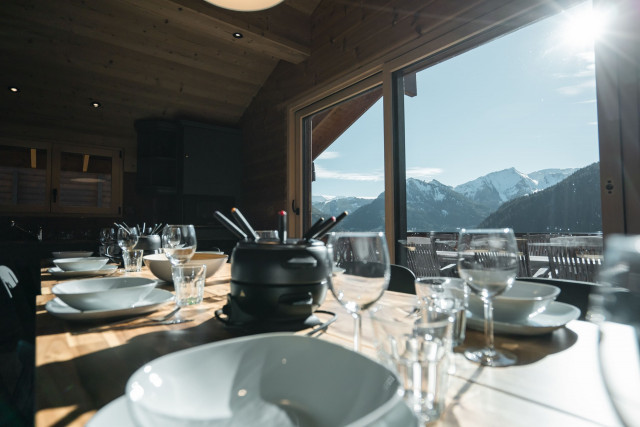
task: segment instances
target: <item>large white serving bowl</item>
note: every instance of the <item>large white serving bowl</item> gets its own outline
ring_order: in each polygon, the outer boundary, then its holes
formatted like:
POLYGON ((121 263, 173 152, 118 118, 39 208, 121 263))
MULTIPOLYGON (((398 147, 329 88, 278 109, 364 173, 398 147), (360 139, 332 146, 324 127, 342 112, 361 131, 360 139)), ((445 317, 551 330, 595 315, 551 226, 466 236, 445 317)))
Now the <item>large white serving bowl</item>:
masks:
POLYGON ((137 277, 109 277, 105 278, 77 280, 65 282, 56 285, 51 289, 55 295, 68 305, 81 311, 94 310, 116 310, 133 307, 143 302, 149 293, 155 288, 157 281, 152 279, 137 277))
POLYGON ((76 257, 72 258, 62 258, 53 260, 54 264, 63 271, 92 271, 101 269, 109 260, 109 258, 103 257, 76 257))
MULTIPOLYGON (((210 277, 219 270, 222 265, 227 261, 228 256, 222 252, 196 252, 191 260, 186 264, 201 264, 206 265, 207 269, 206 274, 206 278, 210 277)), ((159 254, 144 255, 143 259, 145 264, 156 277, 167 282, 172 282, 171 263, 163 253, 159 254)))
POLYGON ((199 426, 206 425, 241 426, 359 426, 369 425, 392 409, 402 397, 398 394, 399 380, 391 371, 371 359, 338 345, 314 338, 283 333, 269 333, 234 339, 198 346, 161 357, 139 368, 127 381, 126 392, 130 414, 139 426, 199 426))
MULTIPOLYGON (((516 280, 508 290, 502 294, 495 297, 493 301, 494 320, 502 322, 514 322, 523 321, 536 315, 544 311, 550 302, 554 300, 561 291, 558 287, 550 285, 516 280)), ((469 302, 468 309, 476 316, 484 318, 484 305, 481 299, 477 295, 472 292, 469 297, 469 302)))

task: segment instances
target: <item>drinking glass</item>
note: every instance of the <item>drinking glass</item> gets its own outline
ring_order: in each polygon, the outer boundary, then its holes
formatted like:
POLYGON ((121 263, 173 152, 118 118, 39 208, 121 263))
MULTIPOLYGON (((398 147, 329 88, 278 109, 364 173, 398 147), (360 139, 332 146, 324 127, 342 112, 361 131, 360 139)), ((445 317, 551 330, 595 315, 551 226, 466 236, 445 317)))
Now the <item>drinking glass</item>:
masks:
POLYGON ((497 351, 494 347, 493 318, 493 310, 492 301, 494 297, 506 291, 514 282, 518 269, 518 251, 515 236, 512 229, 488 229, 462 230, 459 237, 458 250, 458 269, 460 277, 465 281, 472 291, 479 295, 484 304, 484 328, 486 343, 485 348, 475 349, 469 349, 464 353, 468 359, 486 366, 507 366, 515 364, 517 359, 515 355, 506 351, 497 351))
POLYGON ((118 244, 123 251, 127 250, 131 250, 137 244, 139 237, 138 231, 136 227, 130 228, 118 228, 117 235, 117 240, 118 244))
POLYGON ((329 253, 332 258, 333 271, 329 281, 331 291, 336 298, 354 318, 354 350, 359 352, 362 325, 361 313, 369 308, 382 296, 383 292, 387 289, 390 277, 390 263, 387 245, 384 234, 380 232, 342 232, 330 234, 328 241, 329 253))
POLYGON ((598 358, 604 383, 613 405, 623 424, 628 426, 640 425, 640 235, 611 235, 606 238, 603 263, 597 279, 599 284, 590 295, 587 319, 599 325, 598 358))
POLYGON ((162 235, 162 244, 164 253, 170 261, 172 265, 177 265, 184 264, 190 261, 196 251, 197 243, 195 229, 193 225, 166 225, 163 230, 162 235))

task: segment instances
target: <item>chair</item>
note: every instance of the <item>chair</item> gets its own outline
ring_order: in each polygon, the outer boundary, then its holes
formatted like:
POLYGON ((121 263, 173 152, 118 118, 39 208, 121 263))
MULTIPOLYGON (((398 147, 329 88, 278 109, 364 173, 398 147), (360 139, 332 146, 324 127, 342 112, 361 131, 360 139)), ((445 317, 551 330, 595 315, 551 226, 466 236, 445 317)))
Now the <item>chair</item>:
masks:
POLYGON ((397 264, 391 264, 391 272, 388 290, 410 294, 416 294, 415 283, 416 277, 412 271, 408 268, 397 264))
POLYGON ((589 282, 595 282, 600 267, 602 262, 602 248, 598 247, 584 247, 550 244, 548 251, 549 271, 551 278, 558 279, 565 279, 589 282))
POLYGON ((528 242, 527 239, 517 238, 518 254, 518 272, 517 277, 532 277, 530 263, 528 242))
POLYGON ((400 242, 406 250, 406 258, 409 269, 418 277, 452 276, 456 265, 450 264, 444 267, 440 267, 440 262, 434 247, 430 242, 428 237, 421 240, 416 240, 420 238, 413 238, 407 241, 402 240, 400 242))

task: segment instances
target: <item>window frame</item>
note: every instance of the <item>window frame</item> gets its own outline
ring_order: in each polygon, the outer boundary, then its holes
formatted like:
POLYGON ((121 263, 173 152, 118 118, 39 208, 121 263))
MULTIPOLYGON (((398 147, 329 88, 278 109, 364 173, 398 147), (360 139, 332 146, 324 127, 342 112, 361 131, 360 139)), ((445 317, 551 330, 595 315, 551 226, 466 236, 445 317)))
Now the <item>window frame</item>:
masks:
POLYGON ((58 143, 47 141, 31 141, 0 138, 0 144, 17 147, 45 149, 47 153, 46 178, 46 204, 38 206, 12 205, 0 205, 0 213, 9 214, 36 214, 46 216, 56 216, 74 214, 97 216, 115 216, 121 214, 122 200, 123 171, 122 148, 94 146, 70 143, 58 143), (61 206, 52 200, 52 190, 59 188, 60 176, 60 152, 67 152, 102 156, 112 158, 111 174, 112 178, 112 202, 110 207, 105 208, 99 207, 61 206))

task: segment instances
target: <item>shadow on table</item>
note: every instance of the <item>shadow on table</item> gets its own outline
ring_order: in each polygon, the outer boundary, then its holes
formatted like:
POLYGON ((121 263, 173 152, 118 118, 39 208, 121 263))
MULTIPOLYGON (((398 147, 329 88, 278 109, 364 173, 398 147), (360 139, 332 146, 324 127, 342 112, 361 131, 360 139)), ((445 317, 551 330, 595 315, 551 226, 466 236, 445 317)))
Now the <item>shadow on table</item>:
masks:
MULTIPOLYGON (((36 376, 38 380, 37 395, 37 411, 55 408, 63 408, 75 404, 75 408, 52 426, 65 426, 81 417, 86 413, 100 408, 117 398, 123 395, 127 381, 134 371, 157 357, 180 350, 203 344, 241 336, 242 334, 225 329, 224 325, 214 317, 199 325, 187 328, 183 327, 144 334, 135 336, 122 345, 94 352, 66 361, 48 363, 36 368, 36 376)), ((55 343, 50 343, 50 352, 55 352, 55 343)))
MULTIPOLYGON (((563 327, 547 334, 534 336, 499 335, 495 335, 495 347, 499 350, 501 349, 509 351, 517 356, 517 361, 516 365, 527 365, 538 361, 549 355, 560 352, 569 348, 577 342, 578 337, 576 333, 565 327, 563 327)), ((467 348, 474 347, 481 347, 485 345, 485 338, 483 332, 467 330, 465 341, 463 344, 455 349, 455 353, 463 353, 467 348)))

